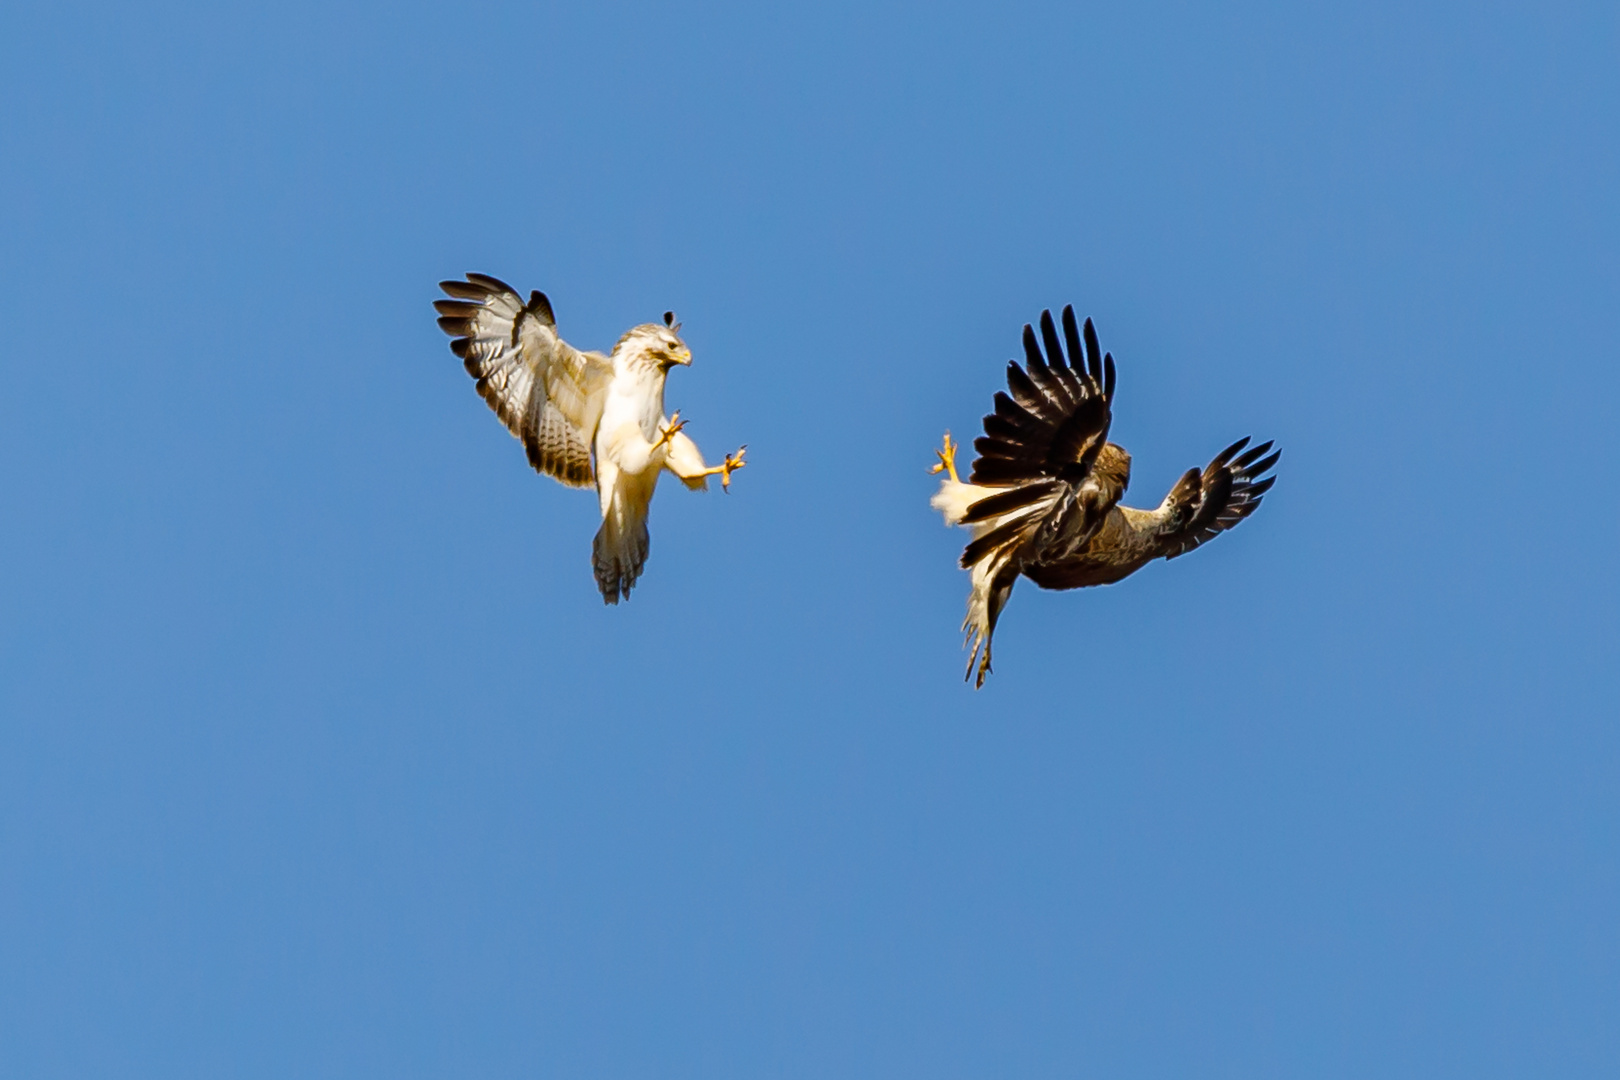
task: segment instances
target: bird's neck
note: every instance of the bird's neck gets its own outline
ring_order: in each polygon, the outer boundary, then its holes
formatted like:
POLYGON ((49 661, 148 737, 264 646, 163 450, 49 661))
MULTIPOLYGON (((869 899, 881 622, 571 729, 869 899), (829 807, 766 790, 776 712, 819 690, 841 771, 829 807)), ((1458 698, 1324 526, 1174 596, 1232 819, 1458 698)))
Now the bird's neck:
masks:
POLYGON ((635 419, 649 440, 655 439, 664 411, 664 392, 667 369, 639 350, 627 350, 615 357, 618 374, 614 393, 623 398, 636 414, 635 419))

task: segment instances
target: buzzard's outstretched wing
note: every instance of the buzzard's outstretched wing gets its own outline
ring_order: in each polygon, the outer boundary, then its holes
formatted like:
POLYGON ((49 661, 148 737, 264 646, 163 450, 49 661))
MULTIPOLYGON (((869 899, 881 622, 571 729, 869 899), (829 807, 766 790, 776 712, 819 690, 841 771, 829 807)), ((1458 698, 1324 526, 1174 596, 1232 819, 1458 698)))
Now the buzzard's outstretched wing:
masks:
POLYGON ((551 305, 543 293, 533 292, 527 305, 506 283, 486 275, 468 272, 466 281, 443 281, 440 286, 452 299, 435 301, 440 327, 455 339, 450 346, 477 380, 477 390, 515 437, 524 443, 532 467, 571 486, 589 486, 593 481, 590 443, 613 372, 605 356, 577 351, 557 336, 551 305))
POLYGON ((1009 391, 995 394, 995 411, 984 418, 985 435, 975 440, 976 457, 969 484, 1007 488, 972 503, 961 518, 962 524, 988 526, 965 548, 961 562, 967 568, 994 551, 1016 546, 1034 556, 1035 549, 1054 543, 1072 545, 1093 531, 1119 492, 1084 491, 1108 436, 1115 373, 1111 355, 1102 354, 1090 319, 1084 325, 1084 348, 1071 305, 1061 313, 1068 360, 1049 311, 1041 313, 1041 341, 1027 324, 1023 336, 1027 370, 1010 361, 1007 373, 1009 391))
POLYGON ((1040 319, 1045 356, 1031 326, 1025 325, 1023 338, 1027 370, 1014 361, 1008 363, 1007 378, 1010 393, 996 392, 994 412, 984 417, 984 435, 974 441, 979 457, 975 458, 969 483, 986 486, 1012 486, 1034 481, 1061 480, 1076 483, 1085 478, 1107 437, 1114 383, 1112 355, 1101 355, 1092 321, 1085 321, 1085 351, 1071 305, 1062 311, 1063 328, 1068 348, 1067 361, 1049 310, 1040 319))
POLYGON ((1245 437, 1222 451, 1202 471, 1190 470, 1180 479, 1167 500, 1173 505, 1175 526, 1163 534, 1160 553, 1167 558, 1174 558, 1192 550, 1240 522, 1258 508, 1264 495, 1275 483, 1275 475, 1265 476, 1280 460, 1281 450, 1269 453, 1274 443, 1269 441, 1244 451, 1250 439, 1245 437))

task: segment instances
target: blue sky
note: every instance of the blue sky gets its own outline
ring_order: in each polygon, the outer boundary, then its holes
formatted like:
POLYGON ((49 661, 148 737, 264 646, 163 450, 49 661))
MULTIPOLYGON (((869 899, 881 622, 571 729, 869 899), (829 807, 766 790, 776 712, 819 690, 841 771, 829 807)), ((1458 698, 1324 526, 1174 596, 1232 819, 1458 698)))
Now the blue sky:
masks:
POLYGON ((916 6, 280 5, 266 10, 52 5, 0 15, 0 552, 0 1069, 15 1077, 1458 1077, 1607 1075, 1620 1053, 1620 824, 1614 470, 1620 333, 1620 19, 1604 5, 916 6), (1120 369, 1113 433, 1136 457, 1131 502, 1155 503, 1178 474, 1244 433, 1283 443, 1279 483, 1256 518, 1193 555, 1097 591, 1017 590, 997 637, 997 672, 980 694, 962 685, 960 541, 927 508, 933 445, 976 428, 1025 321, 1070 301, 1095 320, 1120 369), (674 307, 697 358, 668 391, 709 456, 750 444, 731 495, 659 494, 648 573, 629 604, 604 609, 588 572, 594 498, 535 476, 476 395, 433 321, 434 282, 470 269, 548 291, 569 340, 593 348, 674 307))

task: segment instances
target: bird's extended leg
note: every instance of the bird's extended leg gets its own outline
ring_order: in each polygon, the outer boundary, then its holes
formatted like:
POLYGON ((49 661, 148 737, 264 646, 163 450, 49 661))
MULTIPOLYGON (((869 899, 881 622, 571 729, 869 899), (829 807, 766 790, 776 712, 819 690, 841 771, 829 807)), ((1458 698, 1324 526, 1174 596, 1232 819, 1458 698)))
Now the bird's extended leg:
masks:
POLYGON ((732 472, 746 466, 744 458, 746 450, 746 443, 734 455, 728 454, 720 465, 706 468, 699 476, 705 476, 717 474, 721 475, 723 491, 729 493, 730 476, 732 472))
POLYGON ((954 482, 960 482, 955 465, 955 460, 958 444, 954 443, 948 430, 944 436, 942 449, 935 452, 939 460, 929 471, 932 473, 948 472, 950 479, 954 482))

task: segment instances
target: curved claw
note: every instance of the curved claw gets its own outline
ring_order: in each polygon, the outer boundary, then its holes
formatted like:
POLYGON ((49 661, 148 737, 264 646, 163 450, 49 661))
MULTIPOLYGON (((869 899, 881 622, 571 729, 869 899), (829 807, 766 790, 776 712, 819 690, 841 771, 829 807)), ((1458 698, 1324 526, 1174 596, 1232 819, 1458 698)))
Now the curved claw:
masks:
POLYGON ((735 455, 728 454, 719 468, 722 478, 723 493, 729 494, 729 486, 732 472, 747 466, 744 457, 746 450, 746 443, 739 448, 735 455))
POLYGON ((942 449, 935 452, 940 461, 930 468, 930 473, 948 472, 951 481, 960 482, 955 465, 955 458, 958 446, 952 439, 950 434, 947 430, 944 436, 942 449))
POLYGON ((686 421, 681 419, 679 409, 670 418, 668 425, 663 429, 659 439, 654 445, 655 449, 668 444, 671 439, 686 426, 686 421))

